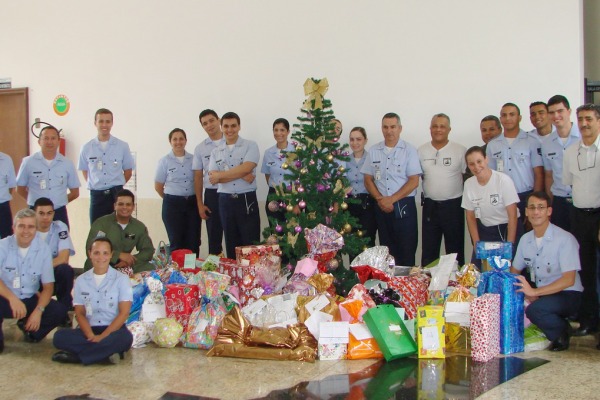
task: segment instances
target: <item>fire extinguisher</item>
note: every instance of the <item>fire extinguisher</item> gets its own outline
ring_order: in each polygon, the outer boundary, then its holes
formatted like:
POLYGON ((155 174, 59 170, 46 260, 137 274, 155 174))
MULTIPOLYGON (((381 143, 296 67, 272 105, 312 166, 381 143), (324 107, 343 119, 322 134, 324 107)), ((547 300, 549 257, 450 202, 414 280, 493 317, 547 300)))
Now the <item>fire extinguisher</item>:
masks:
POLYGON ((56 130, 59 134, 59 151, 61 155, 66 156, 66 140, 61 128, 60 130, 49 123, 41 121, 36 118, 35 122, 31 126, 31 131, 34 137, 39 138, 42 130, 46 128, 52 128, 56 130), (39 130, 39 133, 36 133, 36 130, 39 130))

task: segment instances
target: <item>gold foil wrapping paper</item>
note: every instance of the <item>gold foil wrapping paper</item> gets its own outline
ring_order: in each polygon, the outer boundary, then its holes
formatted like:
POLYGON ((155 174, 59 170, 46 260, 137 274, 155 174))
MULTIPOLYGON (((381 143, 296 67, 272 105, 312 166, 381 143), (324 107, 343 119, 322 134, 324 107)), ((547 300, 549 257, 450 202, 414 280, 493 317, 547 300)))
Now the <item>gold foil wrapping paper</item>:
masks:
POLYGON ((213 347, 206 356, 214 356, 279 360, 289 360, 315 362, 317 354, 317 342, 304 325, 295 325, 284 328, 260 328, 252 327, 249 322, 243 315, 240 309, 236 306, 224 318, 213 347))
POLYGON ((449 352, 469 356, 471 353, 471 343, 470 328, 462 326, 456 323, 446 323, 446 351, 449 352))

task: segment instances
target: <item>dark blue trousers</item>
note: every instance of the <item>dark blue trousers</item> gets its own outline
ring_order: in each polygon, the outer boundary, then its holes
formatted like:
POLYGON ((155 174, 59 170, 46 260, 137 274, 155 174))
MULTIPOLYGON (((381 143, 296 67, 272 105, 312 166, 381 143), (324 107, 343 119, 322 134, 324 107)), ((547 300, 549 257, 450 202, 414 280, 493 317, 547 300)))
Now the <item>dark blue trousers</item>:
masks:
POLYGON ((380 243, 383 246, 387 246, 391 254, 395 259, 396 265, 411 266, 415 266, 415 254, 418 243, 418 228, 416 206, 414 195, 400 200, 394 204, 394 211, 390 213, 386 213, 376 206, 376 217, 380 243))
MULTIPOLYGON (((40 327, 37 332, 32 332, 32 337, 36 340, 40 340, 47 336, 49 332, 65 321, 68 309, 63 305, 55 300, 51 300, 42 314, 40 325, 40 327)), ((13 318, 13 314, 9 303, 4 297, 0 297, 0 340, 3 340, 4 336, 1 327, 4 318, 13 318)), ((27 313, 25 320, 30 316, 37 306, 39 296, 35 295, 29 298, 20 300, 26 305, 27 313)))
POLYGON ((227 257, 235 260, 235 247, 239 246, 259 244, 260 238, 260 217, 256 191, 239 194, 231 194, 219 193, 219 207, 221 222, 224 232, 227 257))
POLYGON ((109 189, 103 190, 90 190, 90 225, 98 218, 110 214, 114 212, 114 204, 116 200, 116 195, 124 186, 116 186, 109 189))
POLYGON ((198 211, 196 196, 177 196, 164 194, 162 206, 162 219, 166 229, 169 240, 171 252, 178 249, 187 249, 192 251, 198 255, 200 243, 200 225, 201 221, 198 211))
POLYGON ((556 225, 569 232, 571 232, 571 225, 570 220, 573 207, 572 200, 571 198, 557 196, 553 196, 551 222, 556 225))
MULTIPOLYGON (((69 352, 78 355, 84 365, 92 364, 104 360, 113 354, 126 351, 130 349, 133 341, 132 335, 124 324, 120 329, 110 334, 104 339, 97 343, 89 342, 83 333, 79 328, 75 329, 63 329, 58 331, 54 334, 53 343, 57 349, 69 352)), ((93 326, 92 331, 99 336, 108 326, 93 326)))
POLYGON ((0 203, 0 239, 10 236, 13 232, 12 227, 13 222, 12 219, 12 215, 10 205, 10 201, 6 201, 8 202, 0 203))
POLYGON ((68 310, 72 307, 72 303, 73 299, 71 293, 73 288, 74 282, 74 270, 70 265, 66 264, 60 264, 54 268, 55 281, 54 290, 58 302, 65 306, 68 310))
POLYGON ((599 317, 599 302, 597 294, 597 261, 598 238, 600 219, 600 208, 591 210, 573 207, 571 217, 571 225, 573 228, 573 234, 577 240, 580 246, 579 251, 581 266, 579 273, 584 290, 583 290, 581 303, 579 313, 579 321, 582 326, 587 326, 594 328, 598 325, 599 317))
POLYGON ((461 206, 462 200, 462 196, 455 199, 440 201, 424 198, 422 218, 422 256, 421 265, 425 266, 439 258, 442 238, 444 238, 446 254, 457 253, 457 260, 460 266, 464 265, 464 236, 465 222, 464 211, 461 206))
POLYGON ((551 295, 542 296, 527 307, 525 312, 530 321, 544 332, 549 341, 553 341, 559 338, 568 329, 569 325, 566 318, 572 316, 578 311, 581 299, 581 292, 573 291, 562 291, 551 295))
POLYGON ((209 254, 217 255, 223 252, 222 244, 223 240, 223 229, 220 218, 219 195, 216 189, 204 189, 204 204, 211 210, 211 214, 207 220, 206 218, 206 226, 208 238, 208 242, 209 254))
MULTIPOLYGON (((352 196, 350 196, 359 201, 359 204, 348 203, 348 210, 353 217, 357 218, 363 233, 363 238, 368 239, 368 247, 374 247, 377 233, 377 222, 375 214, 375 209, 378 208, 375 199, 369 194, 365 193, 352 196)), ((361 248, 359 252, 363 252, 361 248)), ((356 254, 352 256, 359 255, 356 254)))

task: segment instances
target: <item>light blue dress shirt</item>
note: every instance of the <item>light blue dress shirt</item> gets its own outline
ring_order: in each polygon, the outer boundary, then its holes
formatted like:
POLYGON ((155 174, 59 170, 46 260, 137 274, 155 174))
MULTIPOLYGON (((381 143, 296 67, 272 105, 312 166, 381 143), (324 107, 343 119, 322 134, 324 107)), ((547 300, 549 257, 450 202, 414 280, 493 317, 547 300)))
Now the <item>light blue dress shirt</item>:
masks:
POLYGON ((210 158, 212 151, 224 142, 224 138, 214 141, 210 138, 206 138, 205 140, 196 146, 193 159, 192 168, 194 171, 199 170, 203 170, 203 189, 217 189, 217 185, 213 185, 210 183, 208 174, 209 170, 209 166, 210 158))
MULTIPOLYGON (((269 176, 269 187, 275 187, 285 182, 287 185, 290 181, 286 179, 285 175, 290 173, 281 167, 285 161, 285 157, 277 147, 277 145, 274 145, 266 150, 263 157, 263 161, 261 169, 261 173, 269 176)), ((288 145, 284 151, 291 152, 295 150, 294 146, 288 141, 288 145)))
MULTIPOLYGON (((549 223, 539 248, 537 247, 534 231, 527 232, 520 240, 512 266, 516 269, 521 271, 528 266, 533 273, 534 281, 538 287, 547 286, 561 277, 564 272, 580 270, 579 246, 574 236, 555 225, 549 223)), ((583 287, 578 273, 576 273, 574 285, 564 290, 582 291, 583 287)))
POLYGON ((48 198, 53 202, 55 210, 68 204, 68 196, 67 189, 80 188, 80 181, 72 161, 66 158, 62 154, 57 153, 55 159, 48 164, 40 151, 30 156, 24 158, 17 176, 17 185, 27 187, 28 191, 27 204, 32 207, 36 200, 42 197, 48 198))
MULTIPOLYGON (((230 150, 225 141, 218 147, 213 150, 211 154, 209 166, 209 171, 226 171, 232 168, 240 165, 245 162, 251 162, 258 165, 260 156, 259 150, 257 144, 253 141, 247 140, 240 137, 230 150)), ((245 182, 241 177, 230 182, 218 184, 218 193, 239 194, 257 190, 256 178, 252 183, 245 182)), ((256 167, 251 171, 255 175, 256 167)))
POLYGON ((352 190, 351 195, 363 194, 368 193, 364 184, 364 174, 360 171, 365 163, 367 156, 367 152, 365 151, 362 158, 357 162, 351 153, 350 156, 350 161, 346 163, 346 176, 352 186, 352 190))
MULTIPOLYGON (((70 236, 68 227, 61 220, 56 220, 52 222, 50 228, 46 237, 45 242, 51 250, 53 259, 57 256, 60 251, 67 249, 69 250, 69 255, 71 256, 75 255, 74 247, 70 236)), ((38 231, 36 236, 40 236, 40 232, 38 231)))
POLYGON ((556 131, 551 133, 542 144, 542 152, 543 164, 546 171, 552 171, 553 181, 551 188, 551 194, 562 197, 571 197, 572 193, 572 189, 570 185, 565 185, 562 183, 563 161, 564 152, 570 145, 579 141, 580 137, 580 133, 577 124, 573 123, 565 144, 563 142, 556 131))
POLYGON ((12 196, 9 191, 11 189, 17 187, 14 166, 12 159, 10 156, 4 153, 0 152, 0 203, 4 203, 11 200, 12 196))
POLYGON ((86 316, 91 326, 109 326, 119 313, 118 306, 119 302, 133 302, 133 297, 132 290, 128 276, 116 271, 113 267, 109 267, 105 277, 99 286, 97 286, 92 269, 88 270, 75 280, 74 291, 73 304, 79 306, 85 306, 87 315, 88 306, 91 310, 92 314, 86 316))
POLYGON ((41 284, 52 283, 55 281, 52 263, 52 258, 50 249, 39 237, 35 237, 32 241, 29 247, 25 259, 21 257, 15 235, 12 235, 0 240, 0 270, 1 278, 5 286, 15 294, 20 299, 26 299, 31 297, 37 293, 41 287, 41 284))
POLYGON ((518 193, 526 192, 532 190, 534 186, 534 175, 533 168, 542 166, 541 149, 540 141, 533 137, 525 131, 521 130, 511 145, 502 133, 487 144, 486 153, 488 160, 488 166, 492 169, 506 174, 512 178, 518 193), (500 160, 503 165, 499 168, 500 160))
POLYGON ((191 153, 185 152, 183 162, 182 162, 171 152, 159 160, 155 176, 155 181, 164 184, 164 193, 175 196, 191 196, 195 194, 194 183, 194 174, 192 169, 193 157, 191 153))
POLYGON ((101 144, 97 137, 86 143, 82 148, 79 159, 78 169, 82 171, 87 171, 88 175, 88 189, 93 190, 105 190, 116 186, 125 185, 125 180, 123 171, 135 168, 134 161, 128 144, 114 136, 110 136, 106 150, 102 149, 101 144))
MULTIPOLYGON (((416 175, 420 176, 422 172, 418 155, 416 148, 401 139, 398 142, 391 152, 387 153, 385 143, 383 141, 370 148, 361 171, 364 174, 373 176, 377 188, 383 196, 390 196, 397 192, 408 181, 408 177, 416 175)), ((414 197, 417 191, 415 188, 407 197, 414 197)))

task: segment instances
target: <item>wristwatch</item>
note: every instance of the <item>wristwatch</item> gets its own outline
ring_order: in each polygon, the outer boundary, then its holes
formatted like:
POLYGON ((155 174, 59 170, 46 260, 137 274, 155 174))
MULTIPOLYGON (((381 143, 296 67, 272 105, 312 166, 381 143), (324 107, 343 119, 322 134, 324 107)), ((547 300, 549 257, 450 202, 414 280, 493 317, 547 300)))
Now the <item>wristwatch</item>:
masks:
POLYGON ((43 313, 45 311, 45 307, 41 306, 38 306, 37 309, 41 312, 43 313))

